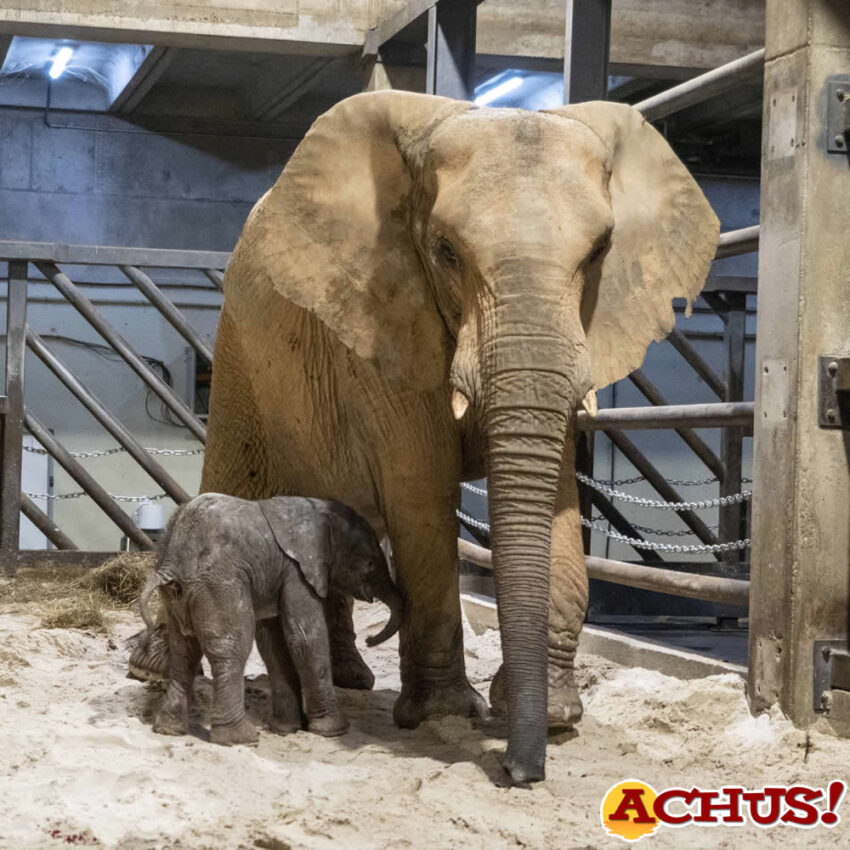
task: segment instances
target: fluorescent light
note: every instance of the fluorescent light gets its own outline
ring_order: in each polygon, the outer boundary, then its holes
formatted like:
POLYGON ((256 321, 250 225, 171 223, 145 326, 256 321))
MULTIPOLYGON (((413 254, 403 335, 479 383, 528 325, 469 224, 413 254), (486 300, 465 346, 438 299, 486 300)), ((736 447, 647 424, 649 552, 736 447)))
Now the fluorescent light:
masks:
POLYGON ((63 74, 73 54, 73 48, 66 46, 62 46, 54 56, 48 73, 51 79, 56 80, 63 74))
POLYGON ((475 98, 474 102, 479 105, 486 105, 494 101, 515 90, 522 85, 523 78, 519 76, 513 76, 493 86, 480 95, 475 98))

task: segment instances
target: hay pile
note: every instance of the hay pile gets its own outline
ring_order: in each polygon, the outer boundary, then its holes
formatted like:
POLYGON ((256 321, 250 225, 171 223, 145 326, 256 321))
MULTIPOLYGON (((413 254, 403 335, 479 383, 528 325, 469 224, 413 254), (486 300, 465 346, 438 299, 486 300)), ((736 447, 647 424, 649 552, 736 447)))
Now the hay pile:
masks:
POLYGON ((109 612, 128 609, 136 603, 154 563, 155 552, 122 552, 109 559, 99 567, 82 573, 67 568, 49 569, 22 569, 16 578, 0 582, 0 602, 11 605, 13 610, 19 606, 26 605, 39 611, 41 615, 40 627, 48 629, 76 629, 103 634, 109 633, 109 612))

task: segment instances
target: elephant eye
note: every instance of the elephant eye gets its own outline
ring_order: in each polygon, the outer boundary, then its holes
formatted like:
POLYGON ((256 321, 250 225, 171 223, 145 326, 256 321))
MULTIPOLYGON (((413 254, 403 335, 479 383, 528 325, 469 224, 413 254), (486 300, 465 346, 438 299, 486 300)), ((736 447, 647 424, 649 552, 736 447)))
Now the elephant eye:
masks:
POLYGON ((440 264, 448 268, 456 270, 460 267, 460 260, 454 248, 448 240, 444 237, 439 237, 436 242, 435 247, 436 258, 440 264))
POLYGON ((593 263, 603 255, 609 246, 610 242, 610 231, 604 234, 598 239, 596 241, 591 252, 587 258, 586 262, 589 265, 593 263))

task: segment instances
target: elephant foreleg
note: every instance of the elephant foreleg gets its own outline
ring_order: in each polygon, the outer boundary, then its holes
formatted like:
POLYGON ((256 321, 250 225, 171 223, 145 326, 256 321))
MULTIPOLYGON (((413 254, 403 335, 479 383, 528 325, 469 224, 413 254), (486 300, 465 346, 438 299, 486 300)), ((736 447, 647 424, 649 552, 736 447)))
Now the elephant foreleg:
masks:
POLYGON ((361 656, 356 646, 352 615, 353 603, 351 599, 341 594, 330 592, 325 606, 330 640, 330 646, 334 685, 338 687, 362 690, 371 690, 376 678, 361 656))
POLYGON ((389 502, 395 507, 388 523, 398 581, 405 597, 405 616, 400 635, 402 692, 394 707, 394 718, 399 727, 414 728, 427 717, 453 714, 487 716, 487 703, 468 682, 464 668, 461 617, 458 581, 457 542, 458 527, 453 508, 455 497, 451 492, 426 504, 420 487, 415 504, 410 504, 406 512, 398 501, 389 502))

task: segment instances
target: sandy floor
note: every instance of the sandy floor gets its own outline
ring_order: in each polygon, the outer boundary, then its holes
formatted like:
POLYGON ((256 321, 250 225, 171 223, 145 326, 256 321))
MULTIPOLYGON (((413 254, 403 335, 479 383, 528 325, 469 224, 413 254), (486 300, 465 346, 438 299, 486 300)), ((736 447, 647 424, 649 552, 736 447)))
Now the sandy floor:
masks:
MULTIPOLYGON (((392 725, 391 709, 398 687, 396 642, 364 652, 378 679, 373 693, 341 692, 342 705, 353 725, 349 735, 329 741, 303 732, 285 738, 263 731, 258 748, 219 748, 208 743, 202 724, 185 738, 162 737, 150 731, 151 716, 161 696, 161 688, 126 679, 123 640, 139 627, 130 613, 112 614, 111 636, 38 628, 39 618, 25 606, 4 606, 0 592, 0 848, 46 848, 64 845, 133 848, 437 848, 601 848, 626 846, 603 831, 599 817, 600 800, 613 783, 634 776, 660 789, 679 783, 713 788, 738 783, 753 787, 801 780, 819 786, 834 778, 850 779, 850 744, 814 732, 808 736, 775 717, 749 718, 740 680, 733 675, 683 682, 646 670, 619 668, 599 658, 583 657, 580 672, 586 715, 577 734, 550 741, 547 781, 530 791, 502 787, 498 753, 504 748, 502 724, 457 719, 429 722, 416 731, 400 731, 392 725)), ((640 844, 660 848, 850 847, 850 827, 842 823, 833 829, 666 827, 640 844)), ((490 631, 479 637, 467 631, 467 662, 471 681, 484 692, 499 662, 498 634, 490 631)), ((270 705, 260 660, 251 658, 250 713, 262 726, 270 705)), ((385 613, 377 606, 358 609, 359 634, 373 630, 385 613)), ((203 720, 211 693, 208 682, 200 688, 203 720)))

